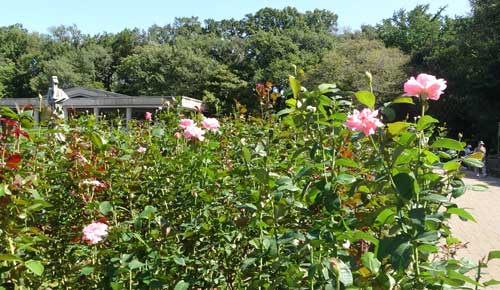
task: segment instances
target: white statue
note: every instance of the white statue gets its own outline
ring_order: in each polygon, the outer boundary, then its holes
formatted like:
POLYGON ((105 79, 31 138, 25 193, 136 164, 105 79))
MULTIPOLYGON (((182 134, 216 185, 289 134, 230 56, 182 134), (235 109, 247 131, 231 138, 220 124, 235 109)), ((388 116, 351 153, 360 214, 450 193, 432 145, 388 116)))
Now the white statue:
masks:
POLYGON ((65 92, 61 89, 58 86, 58 80, 57 76, 52 76, 52 86, 53 87, 49 88, 48 95, 48 103, 50 104, 53 114, 57 115, 60 118, 64 118, 64 112, 61 103, 62 103, 69 98, 65 92))

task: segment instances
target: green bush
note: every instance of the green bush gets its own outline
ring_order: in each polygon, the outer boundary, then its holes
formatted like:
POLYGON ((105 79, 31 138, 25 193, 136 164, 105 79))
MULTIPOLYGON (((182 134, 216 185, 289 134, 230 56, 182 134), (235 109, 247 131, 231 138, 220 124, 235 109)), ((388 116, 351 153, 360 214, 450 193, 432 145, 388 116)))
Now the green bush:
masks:
MULTIPOLYGON (((350 130, 346 123, 354 107, 375 107, 375 96, 367 90, 348 97, 334 86, 325 84, 312 91, 303 90, 296 78, 290 78, 292 95, 287 101, 288 108, 276 113, 266 112, 260 117, 233 116, 221 119, 219 132, 206 131, 204 141, 173 137, 179 130, 179 112, 174 108, 166 108, 155 113, 151 121, 132 123, 126 129, 105 121, 96 122, 92 116, 71 120, 65 124, 54 119, 49 128, 30 128, 30 112, 17 114, 7 109, 2 110, 2 158, 0 196, 1 289, 108 289, 447 289, 482 286, 496 283, 479 281, 476 277, 487 264, 487 259, 479 265, 451 256, 446 249, 459 242, 453 235, 447 222, 452 214, 473 221, 473 217, 453 202, 468 189, 482 190, 480 186, 466 186, 461 179, 460 164, 481 166, 479 159, 460 157, 464 143, 439 136, 438 121, 425 113, 425 99, 421 117, 417 121, 389 122, 389 105, 382 108, 384 127, 369 134, 350 130), (95 244, 81 238, 83 228, 95 221, 107 225, 108 234, 95 244)), ((193 120, 200 124, 203 116, 194 113, 193 120)), ((410 96, 393 101, 412 103, 410 96)), ((491 252, 488 259, 499 258, 500 252, 491 252)))

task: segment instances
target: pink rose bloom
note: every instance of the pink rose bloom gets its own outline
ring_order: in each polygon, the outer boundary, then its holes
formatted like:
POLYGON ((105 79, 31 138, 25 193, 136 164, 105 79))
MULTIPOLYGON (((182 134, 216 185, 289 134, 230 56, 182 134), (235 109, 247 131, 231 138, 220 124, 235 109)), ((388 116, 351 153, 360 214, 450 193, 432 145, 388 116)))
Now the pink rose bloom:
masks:
POLYGON ((146 148, 141 146, 137 149, 137 152, 142 153, 146 152, 146 148))
POLYGON ((213 118, 205 118, 201 123, 205 129, 209 130, 210 131, 216 132, 220 126, 219 122, 217 119, 213 118))
POLYGON ((174 135, 175 138, 178 139, 181 137, 181 133, 180 132, 176 132, 174 135))
POLYGON ((180 119, 179 127, 182 129, 186 129, 188 127, 194 126, 195 124, 193 120, 191 119, 180 119))
POLYGON ((88 225, 83 229, 83 235, 82 239, 86 241, 88 241, 92 244, 95 244, 99 242, 103 239, 103 237, 107 235, 108 225, 105 224, 100 222, 96 222, 88 225))
POLYGON ((361 131, 367 136, 374 134, 377 127, 382 127, 383 123, 377 118, 378 114, 378 110, 371 111, 370 109, 366 108, 360 112, 355 109, 352 115, 349 115, 346 124, 351 130, 356 131, 361 131))
POLYGON ((416 79, 412 76, 404 85, 405 96, 422 96, 428 99, 435 100, 439 100, 440 96, 447 87, 446 80, 442 79, 438 79, 434 76, 422 73, 418 75, 416 79))
POLYGON ((185 127, 184 136, 187 139, 193 138, 191 139, 197 139, 200 141, 204 141, 205 137, 203 136, 205 133, 206 132, 202 129, 196 126, 190 126, 186 128, 185 127))
POLYGON ((150 112, 146 112, 145 115, 145 119, 147 120, 151 120, 152 118, 152 113, 150 112))

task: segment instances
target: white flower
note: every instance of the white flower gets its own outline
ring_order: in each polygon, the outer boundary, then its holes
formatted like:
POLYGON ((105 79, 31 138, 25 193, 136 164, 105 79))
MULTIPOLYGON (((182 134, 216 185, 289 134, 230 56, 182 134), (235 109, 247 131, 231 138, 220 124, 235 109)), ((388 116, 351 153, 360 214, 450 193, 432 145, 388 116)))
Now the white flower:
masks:
POLYGON ((88 185, 96 187, 104 187, 105 185, 105 184, 97 180, 84 180, 82 183, 86 185, 88 185))
POLYGON ((313 112, 316 112, 317 108, 313 106, 308 106, 307 105, 306 110, 313 112))

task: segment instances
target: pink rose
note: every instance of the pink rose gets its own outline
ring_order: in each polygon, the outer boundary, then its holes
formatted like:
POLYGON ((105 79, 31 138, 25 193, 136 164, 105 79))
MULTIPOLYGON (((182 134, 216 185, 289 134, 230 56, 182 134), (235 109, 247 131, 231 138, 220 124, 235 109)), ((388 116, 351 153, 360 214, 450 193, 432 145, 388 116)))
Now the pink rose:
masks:
POLYGON ((176 132, 174 135, 175 138, 178 139, 181 137, 181 133, 180 132, 176 132))
POLYGON ((188 127, 194 126, 195 124, 193 120, 191 119, 181 119, 179 125, 180 128, 182 129, 186 129, 188 127))
POLYGON ((105 224, 100 222, 96 222, 88 225, 83 229, 83 235, 82 240, 88 241, 92 244, 95 244, 99 242, 103 239, 103 237, 107 235, 108 225, 105 224))
POLYGON ((440 96, 447 87, 446 80, 442 79, 438 79, 434 76, 422 73, 418 75, 416 79, 412 76, 404 85, 405 96, 422 96, 428 99, 435 100, 439 100, 440 96))
POLYGON ((374 134, 377 127, 382 127, 383 123, 377 118, 378 114, 378 110, 372 111, 368 108, 364 108, 361 112, 355 109, 352 115, 349 115, 346 124, 351 130, 356 131, 361 131, 367 136, 374 134))
POLYGON ((145 119, 147 120, 151 120, 152 118, 152 113, 150 112, 146 112, 145 115, 145 119))
POLYGON ((146 152, 146 148, 141 146, 137 149, 137 152, 142 153, 146 152))
POLYGON ((187 139, 193 138, 191 139, 197 139, 200 141, 204 141, 205 137, 203 136, 205 133, 206 132, 202 129, 196 126, 190 126, 186 128, 185 127, 184 136, 187 139))
POLYGON ((220 126, 219 122, 217 119, 213 118, 205 118, 201 123, 205 129, 209 130, 210 131, 216 132, 220 126))

